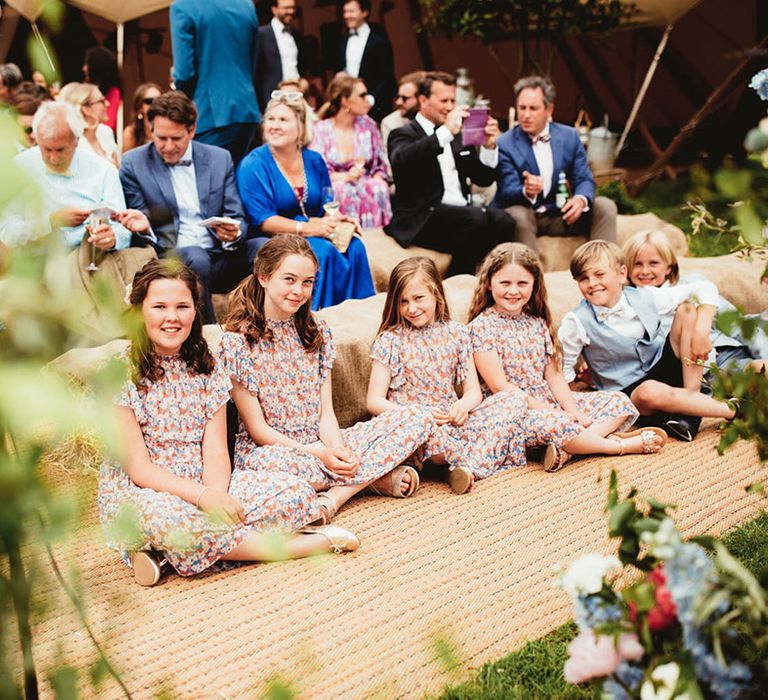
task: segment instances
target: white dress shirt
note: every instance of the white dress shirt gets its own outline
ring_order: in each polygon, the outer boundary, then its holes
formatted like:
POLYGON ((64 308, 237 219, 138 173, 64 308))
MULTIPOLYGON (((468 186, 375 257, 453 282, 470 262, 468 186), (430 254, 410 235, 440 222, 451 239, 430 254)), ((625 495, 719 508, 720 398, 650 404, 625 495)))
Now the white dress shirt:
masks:
POLYGON ((286 26, 275 17, 273 17, 270 23, 276 38, 277 46, 280 57, 282 70, 282 80, 294 79, 299 77, 298 64, 298 48, 295 40, 293 36, 286 26))
POLYGON ((350 33, 347 43, 345 57, 345 73, 353 77, 359 77, 361 63, 366 44, 371 31, 370 27, 368 23, 364 23, 357 29, 356 33, 350 33))
MULTIPOLYGON (((457 206, 465 206, 469 203, 463 193, 452 149, 450 145, 455 137, 446 126, 442 125, 436 128, 434 124, 419 112, 414 118, 427 135, 436 134, 439 143, 443 149, 442 153, 436 157, 440 166, 444 189, 444 193, 441 202, 445 204, 457 206)), ((480 150, 480 161, 488 167, 495 168, 498 163, 498 148, 488 149, 482 146, 480 150)))
POLYGON ((203 220, 197 188, 197 184, 194 160, 192 154, 192 145, 191 141, 179 162, 191 161, 189 165, 178 165, 168 166, 178 209, 179 225, 176 247, 183 247, 194 246, 209 249, 215 245, 208 230, 198 224, 203 220))
MULTIPOLYGON (((719 295, 718 289, 713 283, 703 280, 687 284, 664 287, 648 287, 657 311, 663 322, 666 318, 673 317, 679 305, 688 300, 700 305, 704 304, 717 306, 719 295)), ((566 381, 571 382, 575 377, 574 367, 583 348, 590 345, 590 339, 582 323, 572 311, 564 316, 557 335, 563 351, 562 365, 566 381)), ((615 332, 626 337, 641 339, 645 334, 645 328, 623 293, 619 301, 614 307, 606 307, 592 306, 600 322, 605 323, 615 332)))

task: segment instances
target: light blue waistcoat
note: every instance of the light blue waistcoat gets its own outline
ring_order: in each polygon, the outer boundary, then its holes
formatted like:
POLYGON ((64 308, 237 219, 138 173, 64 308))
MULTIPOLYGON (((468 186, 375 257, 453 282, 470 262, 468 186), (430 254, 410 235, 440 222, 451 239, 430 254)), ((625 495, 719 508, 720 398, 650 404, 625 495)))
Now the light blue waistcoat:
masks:
POLYGON ((662 325, 660 316, 653 301, 651 292, 647 290, 627 287, 624 294, 629 304, 636 313, 645 330, 644 338, 634 338, 625 336, 612 329, 610 325, 599 320, 592 305, 583 299, 573 312, 585 329, 590 344, 582 349, 582 354, 590 368, 597 388, 603 390, 620 390, 645 376, 661 357, 666 338, 662 325))

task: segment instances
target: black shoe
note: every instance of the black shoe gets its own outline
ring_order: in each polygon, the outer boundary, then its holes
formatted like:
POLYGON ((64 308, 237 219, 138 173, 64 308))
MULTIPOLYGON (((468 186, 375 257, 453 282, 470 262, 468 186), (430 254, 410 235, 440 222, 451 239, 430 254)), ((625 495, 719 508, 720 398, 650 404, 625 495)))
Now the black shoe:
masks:
POLYGON ((675 415, 671 415, 669 419, 665 422, 664 426, 668 433, 680 441, 692 442, 698 433, 701 421, 700 417, 695 416, 675 415))

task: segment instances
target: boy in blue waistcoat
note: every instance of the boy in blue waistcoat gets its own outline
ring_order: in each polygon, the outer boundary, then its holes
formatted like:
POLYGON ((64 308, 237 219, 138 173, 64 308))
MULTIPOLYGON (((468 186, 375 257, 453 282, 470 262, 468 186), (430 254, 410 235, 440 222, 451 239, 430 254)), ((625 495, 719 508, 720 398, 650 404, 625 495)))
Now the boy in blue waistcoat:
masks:
POLYGON ((684 388, 684 373, 696 373, 700 380, 703 368, 687 362, 685 368, 679 357, 679 337, 684 324, 692 324, 691 361, 706 360, 711 351, 710 331, 718 300, 718 289, 707 280, 669 287, 625 288, 627 272, 620 249, 615 244, 595 239, 579 247, 572 256, 570 270, 585 300, 565 316, 557 334, 563 350, 563 371, 567 382, 575 379, 574 367, 580 353, 584 356, 598 389, 624 391, 649 423, 660 423, 677 438, 690 441, 696 434, 701 417, 734 418, 734 411, 730 405, 694 390, 684 388), (672 329, 666 336, 662 319, 676 316, 672 329))

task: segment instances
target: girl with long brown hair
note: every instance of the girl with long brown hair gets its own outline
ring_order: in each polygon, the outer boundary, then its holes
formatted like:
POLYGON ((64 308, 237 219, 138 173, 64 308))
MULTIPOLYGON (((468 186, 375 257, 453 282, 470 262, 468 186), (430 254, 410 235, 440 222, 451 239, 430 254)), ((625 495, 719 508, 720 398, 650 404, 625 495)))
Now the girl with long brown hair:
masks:
POLYGON ((121 458, 103 462, 99 482, 99 509, 110 545, 122 552, 124 560, 133 567, 135 580, 142 585, 154 585, 160 578, 162 565, 168 561, 183 577, 199 573, 220 560, 255 561, 300 557, 319 552, 354 550, 360 545, 355 535, 339 527, 302 529, 321 515, 313 488, 298 478, 248 472, 232 472, 226 444, 226 404, 231 383, 211 353, 203 336, 198 279, 180 260, 168 259, 150 261, 136 274, 129 297, 133 311, 139 318, 127 356, 132 376, 115 402, 121 458), (264 531, 282 530, 287 534, 282 547, 275 547, 274 535, 264 531), (306 534, 289 535, 297 530, 306 534))
POLYGON ((454 492, 461 494, 469 490, 476 479, 486 478, 499 470, 525 464, 525 445, 520 418, 526 409, 525 398, 518 390, 502 392, 483 401, 482 393, 471 353, 471 342, 466 327, 451 320, 440 275, 433 261, 425 257, 413 257, 402 261, 392 271, 381 325, 371 351, 373 365, 366 404, 373 416, 402 405, 420 405, 429 409, 437 425, 433 434, 417 455, 419 460, 448 465, 448 482, 454 492), (459 383, 463 394, 458 398, 455 388, 459 383))
POLYGON ((252 276, 242 283, 231 300, 219 355, 233 381, 232 396, 241 418, 235 448, 235 469, 251 469, 296 475, 312 484, 318 492, 325 522, 329 521, 343 503, 367 486, 384 495, 408 498, 420 484, 418 474, 411 466, 397 466, 426 441, 433 427, 430 413, 416 407, 404 407, 341 430, 333 409, 330 371, 336 351, 328 324, 314 317, 310 309, 312 289, 319 265, 308 242, 300 236, 284 235, 273 237, 259 251, 252 276))
POLYGON ((652 428, 625 433, 617 432, 632 426, 639 413, 622 392, 601 392, 573 393, 565 380, 560 369, 542 268, 537 255, 527 246, 517 243, 505 243, 495 247, 486 257, 481 266, 470 312, 470 328, 475 364, 489 394, 517 387, 526 394, 528 407, 525 430, 528 445, 547 445, 544 460, 544 470, 555 471, 563 467, 573 454, 621 454, 657 452, 663 446, 667 435, 661 430, 652 428))
POLYGON ((150 82, 140 84, 134 92, 132 100, 132 114, 130 122, 123 130, 123 137, 122 150, 125 152, 149 142, 152 138, 151 125, 147 117, 148 112, 154 100, 162 94, 162 90, 159 85, 150 82))

